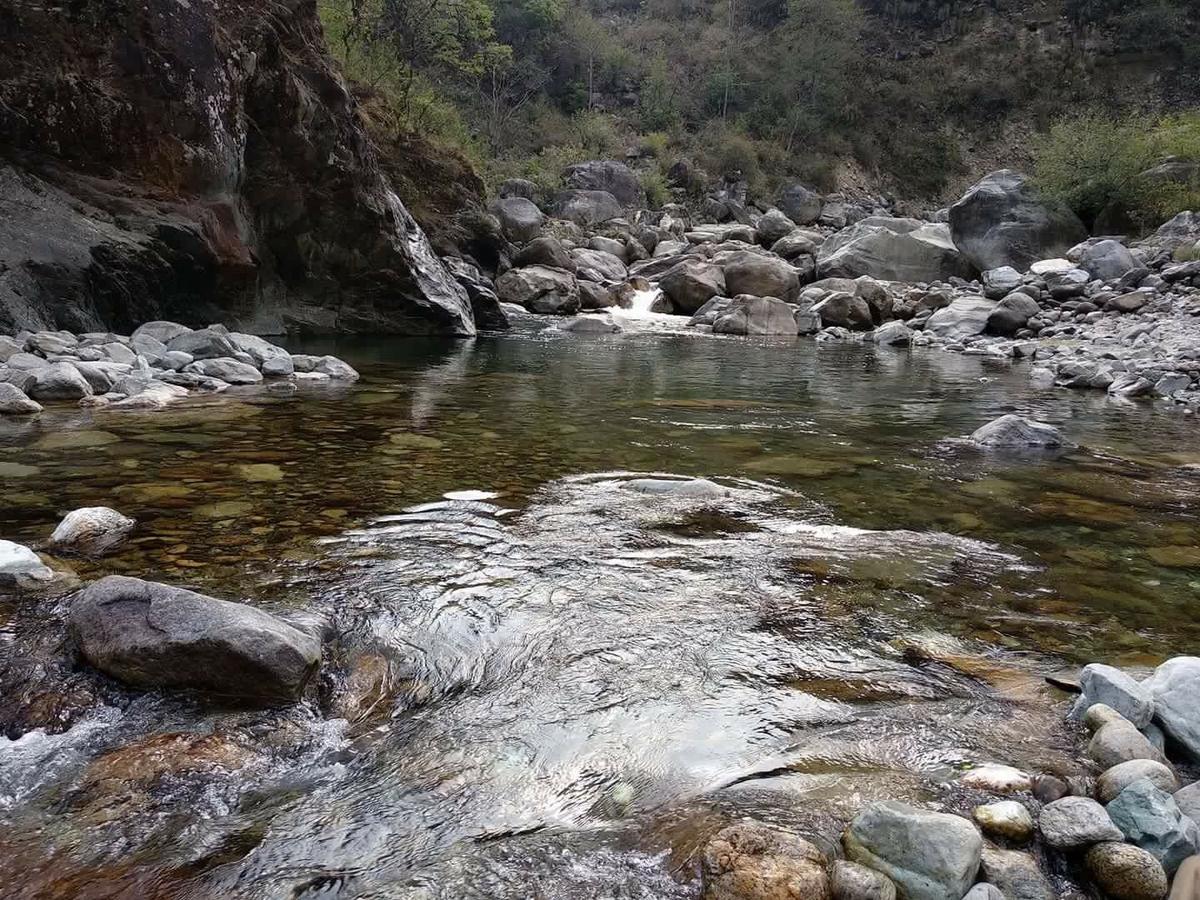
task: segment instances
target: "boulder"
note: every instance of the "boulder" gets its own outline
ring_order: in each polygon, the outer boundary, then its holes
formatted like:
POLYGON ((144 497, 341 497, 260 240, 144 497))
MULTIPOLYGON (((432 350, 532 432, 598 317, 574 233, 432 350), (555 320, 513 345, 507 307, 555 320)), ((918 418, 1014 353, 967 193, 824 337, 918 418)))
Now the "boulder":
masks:
POLYGON ((93 389, 78 369, 72 364, 65 362, 58 362, 33 370, 25 390, 29 397, 41 401, 77 401, 93 394, 93 389))
POLYGON ((954 815, 932 812, 893 801, 871 803, 858 813, 843 836, 843 844, 848 858, 885 874, 897 885, 899 895, 907 900, 960 900, 974 882, 980 864, 982 841, 976 829, 966 820, 954 815))
POLYGON ((566 188, 575 190, 605 192, 613 196, 620 205, 632 207, 641 204, 643 197, 643 191, 636 175, 626 164, 613 160, 592 160, 569 166, 563 173, 563 181, 566 188))
POLYGON ((114 678, 140 688, 185 688, 241 701, 277 702, 295 699, 316 670, 321 657, 320 640, 267 613, 246 604, 225 601, 162 584, 121 576, 108 576, 77 593, 70 603, 69 632, 87 661, 114 678))
POLYGON ((497 196, 501 198, 519 197, 533 201, 536 201, 539 191, 537 184, 530 180, 518 178, 509 178, 500 183, 497 189, 497 196))
POLYGON ((232 332, 227 336, 237 351, 247 354, 260 369, 269 361, 286 358, 290 365, 290 352, 256 335, 232 332))
POLYGON ((562 322, 557 328, 562 331, 579 334, 612 334, 622 332, 622 328, 606 316, 581 316, 562 322))
POLYGON ((1148 295, 1141 291, 1133 291, 1121 294, 1107 301, 1105 309, 1123 313, 1135 312, 1142 308, 1148 301, 1148 295))
POLYGON ((69 354, 78 346, 78 340, 71 333, 42 331, 31 334, 25 339, 25 349, 29 352, 47 356, 69 354))
POLYGON ((164 345, 169 345, 170 341, 182 334, 190 332, 192 328, 170 321, 151 321, 143 324, 133 331, 131 338, 135 340, 144 336, 149 337, 164 345))
POLYGON ((896 900, 896 889, 894 884, 883 874, 856 863, 844 860, 836 860, 832 866, 830 874, 830 886, 833 900, 896 900))
POLYGON ((165 343, 169 351, 181 351, 191 354, 195 360, 233 357, 237 349, 230 340, 226 329, 220 326, 209 326, 208 328, 180 333, 165 343))
POLYGON ((987 327, 990 317, 998 304, 980 296, 967 295, 956 298, 946 307, 936 310, 926 321, 926 331, 944 338, 957 340, 982 334, 987 327))
POLYGON ((1088 708, 1098 703, 1103 704, 1114 710, 1139 729, 1144 728, 1154 715, 1154 700, 1149 690, 1119 668, 1101 664, 1090 664, 1083 668, 1080 678, 1082 693, 1072 710, 1072 718, 1081 719, 1088 708))
POLYGON ((1106 724, 1095 732, 1087 748, 1088 755, 1104 769, 1111 768, 1121 763, 1136 759, 1148 759, 1166 763, 1165 757, 1137 728, 1124 719, 1106 724))
POLYGON ((577 278, 600 283, 610 283, 623 281, 627 276, 626 266, 618 257, 605 251, 588 248, 577 248, 570 251, 575 267, 577 278))
POLYGON ((795 230, 776 241, 770 248, 771 252, 780 257, 791 262, 800 257, 815 257, 817 252, 817 245, 822 241, 818 234, 815 239, 812 233, 801 230, 795 230))
POLYGON ((932 223, 907 231, 907 223, 898 226, 894 223, 905 221, 871 217, 841 231, 826 240, 820 247, 817 258, 817 274, 819 278, 834 277, 856 278, 865 275, 888 281, 925 282, 972 277, 973 269, 952 243, 947 225, 932 223))
POLYGON ((1029 811, 1020 802, 1008 800, 978 806, 973 811, 973 818, 985 833, 1021 843, 1026 842, 1034 833, 1034 823, 1029 811))
POLYGON ((516 243, 523 243, 534 239, 540 234, 545 218, 540 209, 530 200, 523 197, 514 196, 494 200, 489 209, 498 220, 505 238, 516 243))
POLYGON ((1162 866, 1154 856, 1138 847, 1127 844, 1113 842, 1097 844, 1088 851, 1085 857, 1085 865, 1092 878, 1107 896, 1119 900, 1162 900, 1166 897, 1168 886, 1167 876, 1162 866))
POLYGON ((1028 773, 1011 766, 994 763, 988 763, 969 770, 959 778, 959 785, 998 794, 1028 792, 1032 786, 1032 780, 1028 773))
POLYGON ((983 271, 981 278, 984 289, 984 295, 990 299, 1000 300, 1021 286, 1022 282, 1022 275, 1009 265, 983 271))
POLYGON ((968 893, 964 895, 963 900, 1006 900, 1005 895, 999 888, 994 885, 984 882, 974 885, 968 893))
POLYGON ((573 273, 564 270, 541 266, 530 266, 519 269, 511 269, 496 280, 496 291, 501 301, 520 305, 532 312, 547 314, 572 314, 578 311, 580 304, 578 283, 573 273))
POLYGON ((772 297, 785 301, 793 301, 799 292, 800 284, 795 268, 783 260, 773 256, 751 251, 738 251, 721 259, 727 292, 733 295, 745 294, 762 297, 772 297))
POLYGON ((532 240, 517 253, 513 260, 514 267, 543 266, 575 272, 575 262, 570 253, 558 238, 550 235, 542 235, 532 240))
POLYGON ((101 556, 110 552, 123 542, 135 526, 135 521, 108 507, 87 507, 74 510, 66 515, 52 533, 49 543, 52 550, 88 556, 101 556))
POLYGON ((986 322, 985 331, 990 334, 1011 337, 1019 330, 1025 327, 1030 319, 1042 311, 1038 302, 1023 292, 1015 291, 1002 299, 990 313, 986 322))
POLYGON ((972 433, 969 440, 978 446, 996 448, 1042 447, 1059 447, 1063 442, 1061 432, 1054 426, 1013 414, 1007 414, 985 424, 972 433))
POLYGON ((1168 875, 1172 874, 1183 860, 1200 851, 1200 831, 1194 821, 1183 815, 1171 795, 1155 786, 1149 779, 1143 778, 1131 783, 1107 805, 1107 811, 1113 822, 1128 841, 1152 854, 1162 865, 1168 875))
MULTIPOLYGON (((1145 778, 1161 790, 1173 794, 1179 791, 1179 783, 1172 769, 1161 762, 1145 759, 1135 759, 1117 765, 1104 771, 1097 780, 1096 793, 1101 802, 1109 803, 1134 781, 1145 778)), ((1189 810, 1183 810, 1186 815, 1195 818, 1189 810)))
POLYGON ((202 358, 190 363, 182 370, 186 373, 192 373, 212 378, 216 378, 231 384, 243 385, 260 383, 263 379, 261 372, 253 365, 230 358, 202 358))
POLYGON ((870 330, 874 325, 871 309, 866 301, 855 293, 843 291, 834 291, 812 306, 812 311, 819 316, 823 327, 841 327, 853 330, 870 330))
POLYGON ((901 321, 888 321, 877 327, 872 334, 867 337, 879 346, 900 347, 911 346, 913 333, 911 329, 901 321))
POLYGON ((737 335, 780 335, 795 336, 799 331, 791 306, 774 297, 758 297, 739 294, 727 310, 713 321, 713 333, 737 335))
POLYGON ((777 204, 779 211, 789 219, 798 225, 809 225, 816 222, 820 217, 823 205, 820 195, 801 184, 794 184, 787 187, 780 193, 777 204))
POLYGON ((702 860, 703 900, 830 900, 830 891, 824 855, 809 842, 790 832, 751 821, 745 821, 721 830, 704 848, 702 860))
POLYGON ((1160 665, 1143 685, 1153 697, 1156 720, 1166 734, 1182 746, 1193 759, 1200 760, 1200 657, 1176 657, 1160 665))
POLYGON ((1130 271, 1138 267, 1138 263, 1127 248, 1116 240, 1106 239, 1088 245, 1082 252, 1079 259, 1079 266, 1093 278, 1106 281, 1116 281, 1130 271))
POLYGON ((328 376, 331 380, 344 381, 357 381, 360 377, 358 372, 346 362, 332 355, 318 357, 311 371, 328 376))
POLYGON ((619 305, 618 299, 612 288, 592 281, 578 281, 580 304, 580 310, 596 310, 614 307, 619 305))
POLYGON ((29 588, 43 585, 53 580, 54 572, 46 566, 34 551, 26 546, 5 540, 0 540, 0 586, 5 587, 29 588))
POLYGON ((766 247, 771 247, 796 229, 796 224, 778 209, 772 208, 765 213, 756 224, 756 234, 759 243, 766 247))
MULTIPOLYGON (((631 246, 634 242, 630 239, 631 243, 628 245, 619 240, 599 235, 594 235, 589 240, 587 245, 589 249, 602 251, 616 257, 624 264, 628 264, 631 246)), ((646 258, 647 254, 643 254, 639 258, 646 258)))
POLYGON ((593 226, 612 219, 620 218, 623 214, 623 209, 615 197, 606 191, 584 190, 568 190, 559 193, 555 198, 553 206, 555 215, 584 227, 593 226))
POLYGON ((731 309, 735 302, 733 298, 717 296, 709 300, 694 313, 687 323, 691 325, 712 326, 715 321, 731 309))
POLYGON ((676 311, 682 314, 694 314, 712 298, 727 293, 726 279, 722 268, 705 260, 689 258, 678 263, 663 274, 657 285, 671 301, 676 311))
POLYGON ((42 406, 27 396, 23 390, 11 383, 0 381, 0 415, 25 415, 37 413, 43 410, 42 406))
POLYGON ((1106 841, 1123 841, 1122 832, 1113 822, 1105 808, 1090 798, 1075 796, 1067 796, 1046 805, 1039 815, 1039 827, 1045 841, 1052 847, 1068 850, 1106 841))
POLYGON ((1055 900, 1058 896, 1031 856, 1019 851, 1002 850, 988 847, 982 851, 980 874, 987 882, 999 888, 1007 900, 1055 900))
POLYGON ((1024 273, 1034 261, 1064 255, 1069 249, 1087 237, 1086 229, 1076 215, 1063 205, 1042 197, 1025 176, 1011 170, 1001 170, 990 174, 971 188, 949 209, 949 225, 953 242, 973 265, 982 271, 1008 266, 1024 273))

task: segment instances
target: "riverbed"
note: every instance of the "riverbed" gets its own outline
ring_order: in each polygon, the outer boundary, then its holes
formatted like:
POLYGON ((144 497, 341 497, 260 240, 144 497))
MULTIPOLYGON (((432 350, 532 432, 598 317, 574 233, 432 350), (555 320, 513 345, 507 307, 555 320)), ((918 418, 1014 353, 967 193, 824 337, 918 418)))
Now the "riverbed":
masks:
POLYGON ((1071 775, 1077 765, 1060 694, 1041 679, 1095 659, 1136 668, 1194 648, 1200 629, 1191 610, 1200 595, 1199 459, 1194 418, 1167 406, 1034 386, 1022 365, 985 357, 797 341, 758 341, 652 328, 593 338, 527 327, 470 341, 351 339, 294 343, 294 352, 337 353, 364 376, 355 385, 239 388, 156 412, 51 409, 28 423, 0 422, 5 538, 36 546, 70 508, 105 504, 139 520, 133 541, 101 561, 56 560, 81 580, 121 572, 258 604, 326 635, 322 676, 298 706, 268 712, 215 708, 185 697, 132 694, 77 665, 63 633, 63 599, 0 599, 0 714, 0 897, 696 897, 695 852, 708 835, 741 814, 790 824, 832 850, 842 823, 868 798, 954 801, 944 788, 963 767, 992 760, 1071 775), (1008 411, 1055 423, 1075 446, 1051 455, 986 454, 955 440, 1008 411))

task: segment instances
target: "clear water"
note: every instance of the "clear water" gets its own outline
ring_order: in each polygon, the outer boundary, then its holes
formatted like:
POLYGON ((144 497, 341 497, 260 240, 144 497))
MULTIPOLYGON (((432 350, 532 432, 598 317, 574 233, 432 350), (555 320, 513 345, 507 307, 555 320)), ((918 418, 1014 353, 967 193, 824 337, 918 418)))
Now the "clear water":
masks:
POLYGON ((183 697, 132 694, 73 663, 59 598, 0 601, 0 897, 694 897, 696 848, 730 818, 750 814, 796 826, 831 850, 844 820, 872 796, 970 803, 945 786, 959 767, 991 759, 1064 774, 1075 771, 1074 739, 1060 722, 1064 699, 1040 678, 1095 658, 1137 667, 1196 646, 1200 570, 1195 421, 1166 407, 1118 404, 1099 394, 1035 390, 1022 369, 976 357, 644 332, 626 318, 627 334, 592 339, 542 330, 466 342, 350 340, 301 348, 339 353, 364 373, 356 386, 305 386, 291 394, 244 388, 159 413, 51 411, 30 423, 0 422, 5 538, 44 540, 61 513, 82 505, 109 504, 140 520, 135 541, 102 562, 61 561, 84 579, 115 571, 186 585, 302 619, 329 634, 321 677, 300 705, 270 712, 214 708, 183 697), (985 455, 948 440, 1010 410, 1058 423, 1079 448, 1056 456, 985 455), (648 476, 711 478, 721 490, 664 492, 648 476))

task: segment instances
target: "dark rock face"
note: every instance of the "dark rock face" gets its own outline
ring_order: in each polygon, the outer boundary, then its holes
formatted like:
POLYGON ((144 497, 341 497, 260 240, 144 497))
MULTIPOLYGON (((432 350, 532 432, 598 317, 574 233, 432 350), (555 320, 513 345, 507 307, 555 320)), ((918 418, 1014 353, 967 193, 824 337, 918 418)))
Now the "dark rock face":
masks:
POLYGON ((1042 198, 1024 176, 1012 170, 1000 170, 989 175, 971 188, 949 211, 950 230, 954 245, 980 271, 1009 266, 1024 273, 1035 261, 1063 256, 1067 250, 1088 236, 1081 221, 1067 208, 1042 198))
POLYGON ((0 33, 5 34, 5 62, 0 69, 0 217, 0 329, 128 330, 148 319, 173 319, 195 324, 222 319, 254 333, 360 331, 472 334, 475 327, 466 293, 445 270, 383 173, 345 86, 329 64, 313 0, 193 2, 102 0, 64 8, 24 4, 0 8, 0 33))
POLYGON ((254 607, 216 599, 170 586, 122 576, 108 576, 80 591, 71 602, 69 628, 84 657, 95 667, 128 684, 148 688, 171 687, 188 688, 244 701, 277 702, 296 698, 318 666, 321 649, 318 639, 254 607))
POLYGON ((570 166, 563 172, 563 180, 568 189, 591 191, 603 191, 613 195, 622 206, 634 206, 642 201, 642 190, 637 177, 631 169, 623 163, 612 160, 593 160, 570 166))

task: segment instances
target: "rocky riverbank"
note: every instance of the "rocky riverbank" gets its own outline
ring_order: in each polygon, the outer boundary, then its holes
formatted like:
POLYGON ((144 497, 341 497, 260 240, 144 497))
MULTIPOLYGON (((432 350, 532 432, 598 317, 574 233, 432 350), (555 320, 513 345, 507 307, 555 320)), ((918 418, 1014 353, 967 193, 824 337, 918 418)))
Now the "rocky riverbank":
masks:
POLYGON ((219 324, 195 330, 174 322, 159 321, 142 324, 129 336, 108 333, 26 332, 0 337, 0 415, 26 416, 42 412, 42 403, 75 403, 83 407, 144 410, 164 408, 193 392, 220 393, 234 386, 264 384, 272 390, 295 391, 297 383, 348 382, 358 380, 358 372, 337 357, 294 354, 257 336, 230 331, 219 324))
MULTIPOLYGON (((494 281, 467 260, 474 290, 492 290, 508 311, 556 315, 599 314, 652 294, 649 311, 684 316, 698 329, 733 335, 813 335, 820 341, 865 341, 888 347, 927 346, 1030 363, 1031 377, 1046 384, 1104 390, 1120 398, 1160 397, 1193 411, 1200 407, 1200 364, 1194 349, 1200 333, 1200 214, 1183 212, 1143 240, 1089 236, 1075 215, 1042 199, 1025 178, 1009 170, 993 173, 967 192, 957 204, 926 219, 894 216, 886 206, 827 201, 799 186, 783 191, 776 207, 761 212, 729 200, 704 208, 735 221, 700 221, 682 207, 669 207, 661 214, 624 211, 614 192, 629 192, 632 174, 616 163, 575 166, 568 189, 539 208, 527 183, 508 183, 493 207, 502 247, 494 281)), ((618 322, 588 325, 585 318, 562 327, 574 332, 607 333, 621 330, 618 322)))

